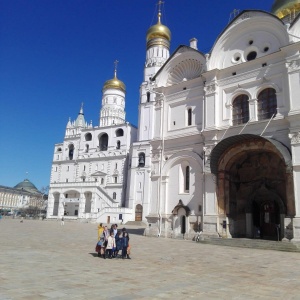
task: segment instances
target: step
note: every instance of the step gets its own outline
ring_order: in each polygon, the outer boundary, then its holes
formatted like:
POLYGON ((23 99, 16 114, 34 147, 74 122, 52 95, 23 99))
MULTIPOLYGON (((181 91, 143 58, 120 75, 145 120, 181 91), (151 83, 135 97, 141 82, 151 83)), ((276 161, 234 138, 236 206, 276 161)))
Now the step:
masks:
POLYGON ((295 252, 300 252, 300 243, 296 243, 284 241, 273 241, 254 239, 249 239, 239 238, 241 239, 233 238, 207 238, 205 237, 201 239, 200 238, 199 243, 217 245, 221 246, 238 247, 246 248, 261 249, 280 251, 295 252))
POLYGON ((134 226, 138 226, 147 227, 147 226, 144 222, 140 221, 129 221, 125 223, 125 225, 134 226))

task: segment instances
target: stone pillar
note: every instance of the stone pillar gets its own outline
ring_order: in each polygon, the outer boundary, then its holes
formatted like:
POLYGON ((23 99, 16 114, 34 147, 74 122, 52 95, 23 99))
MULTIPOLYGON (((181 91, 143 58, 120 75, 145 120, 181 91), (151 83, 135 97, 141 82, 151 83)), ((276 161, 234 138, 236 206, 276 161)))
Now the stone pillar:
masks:
POLYGON ((58 218, 62 218, 60 217, 64 216, 64 202, 63 204, 64 199, 64 195, 65 194, 61 193, 59 199, 58 215, 58 218))
POLYGON ((84 193, 80 193, 79 204, 78 218, 83 218, 83 217, 85 210, 85 197, 84 193))
POLYGON ((300 239, 300 132, 296 132, 289 135, 291 139, 292 164, 293 172, 294 193, 295 205, 295 213, 293 223, 293 236, 295 241, 300 239))

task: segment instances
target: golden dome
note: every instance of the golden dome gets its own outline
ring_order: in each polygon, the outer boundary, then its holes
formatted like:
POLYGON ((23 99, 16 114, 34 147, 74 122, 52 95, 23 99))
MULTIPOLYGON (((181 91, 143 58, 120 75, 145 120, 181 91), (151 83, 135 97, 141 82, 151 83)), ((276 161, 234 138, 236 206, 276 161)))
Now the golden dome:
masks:
POLYGON ((273 5, 272 8, 272 13, 274 14, 278 17, 282 19, 283 18, 287 15, 291 13, 296 13, 300 12, 300 0, 275 0, 273 5))
POLYGON ((104 83, 103 90, 103 91, 109 89, 117 89, 123 91, 125 94, 126 90, 125 84, 116 77, 116 73, 115 71, 115 75, 113 79, 108 80, 104 83))
POLYGON ((161 15, 159 12, 158 17, 158 22, 157 24, 152 26, 148 29, 146 38, 147 42, 152 39, 157 38, 162 38, 168 40, 170 43, 171 37, 171 33, 169 29, 169 28, 162 24, 161 23, 161 15))

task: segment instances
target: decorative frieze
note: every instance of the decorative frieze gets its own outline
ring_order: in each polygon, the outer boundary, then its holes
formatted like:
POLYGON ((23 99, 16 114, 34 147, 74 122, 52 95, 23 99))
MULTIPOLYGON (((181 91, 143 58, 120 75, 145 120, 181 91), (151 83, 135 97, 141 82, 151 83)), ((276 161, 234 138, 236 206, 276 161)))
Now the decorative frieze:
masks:
POLYGON ((297 71, 295 70, 300 70, 300 60, 293 60, 291 61, 286 63, 287 69, 288 67, 288 72, 297 71))
POLYGON ((209 94, 215 93, 217 86, 215 83, 211 83, 213 84, 206 85, 204 88, 205 91, 207 96, 209 94))

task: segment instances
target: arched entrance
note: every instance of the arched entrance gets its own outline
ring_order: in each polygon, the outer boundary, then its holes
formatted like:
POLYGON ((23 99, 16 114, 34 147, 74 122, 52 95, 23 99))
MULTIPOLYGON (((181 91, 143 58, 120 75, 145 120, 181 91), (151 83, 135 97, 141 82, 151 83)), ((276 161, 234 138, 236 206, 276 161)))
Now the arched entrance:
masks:
POLYGON ((142 221, 143 208, 142 205, 138 204, 137 203, 135 210, 135 221, 142 221))
POLYGON ((221 144, 211 158, 216 165, 211 165, 217 180, 218 213, 220 218, 228 219, 229 223, 228 232, 229 236, 236 237, 260 238, 273 240, 282 239, 284 232, 284 218, 287 212, 292 214, 294 210, 294 202, 288 196, 287 191, 293 188, 290 181, 286 163, 288 157, 284 149, 277 150, 281 146, 275 141, 273 143, 268 140, 258 136, 246 135, 246 137, 241 136, 229 138, 218 144, 221 144), (216 154, 218 150, 219 155, 216 154))
POLYGON ((182 200, 180 199, 178 203, 174 208, 172 212, 173 218, 173 227, 172 225, 173 231, 175 236, 178 236, 186 234, 189 230, 188 225, 188 218, 191 212, 189 207, 184 205, 182 200))

